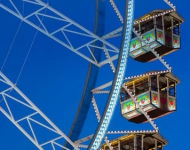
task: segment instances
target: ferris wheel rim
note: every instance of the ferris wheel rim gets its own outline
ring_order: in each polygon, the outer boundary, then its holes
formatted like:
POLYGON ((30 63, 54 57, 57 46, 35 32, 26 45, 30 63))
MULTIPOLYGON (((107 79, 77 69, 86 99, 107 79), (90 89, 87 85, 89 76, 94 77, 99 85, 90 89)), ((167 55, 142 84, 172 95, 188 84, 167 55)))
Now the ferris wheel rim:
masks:
POLYGON ((132 29, 133 24, 134 8, 134 0, 128 0, 128 3, 126 0, 126 5, 125 3, 126 9, 124 23, 122 42, 121 46, 121 50, 119 54, 118 63, 114 79, 112 85, 108 100, 107 105, 106 103, 106 108, 104 111, 103 115, 97 128, 94 135, 89 147, 87 148, 95 150, 99 148, 102 140, 105 135, 113 114, 118 98, 119 94, 118 94, 122 85, 123 80, 124 78, 125 70, 127 63, 128 53, 130 49, 130 44, 132 29), (107 111, 110 111, 107 109, 112 108, 112 109, 110 113, 107 111), (108 116, 108 112, 110 115, 111 114, 106 120, 106 116, 108 116), (105 119, 107 123, 104 128, 105 119))

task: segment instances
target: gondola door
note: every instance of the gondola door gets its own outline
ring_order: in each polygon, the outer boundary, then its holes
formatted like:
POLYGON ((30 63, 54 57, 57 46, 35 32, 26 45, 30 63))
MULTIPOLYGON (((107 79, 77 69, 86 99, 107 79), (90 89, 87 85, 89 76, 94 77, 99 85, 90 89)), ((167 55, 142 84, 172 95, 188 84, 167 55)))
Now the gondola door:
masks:
POLYGON ((167 90, 168 92, 167 85, 167 78, 164 76, 159 76, 159 88, 160 102, 160 108, 164 110, 168 110, 167 103, 168 94, 167 90))
POLYGON ((164 25, 165 39, 165 45, 168 47, 172 47, 172 20, 170 16, 169 15, 165 15, 164 18, 164 25))

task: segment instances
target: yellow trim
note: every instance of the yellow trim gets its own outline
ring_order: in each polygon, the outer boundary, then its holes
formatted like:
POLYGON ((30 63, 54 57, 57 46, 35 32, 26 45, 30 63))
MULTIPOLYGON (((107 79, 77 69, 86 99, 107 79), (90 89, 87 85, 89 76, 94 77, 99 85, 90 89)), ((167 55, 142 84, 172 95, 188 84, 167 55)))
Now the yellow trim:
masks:
POLYGON ((152 15, 149 15, 149 14, 140 19, 143 20, 149 18, 150 16, 154 16, 152 15))
MULTIPOLYGON (((112 141, 110 141, 110 145, 112 146, 118 144, 118 141, 123 142, 121 141, 126 141, 133 138, 134 136, 134 134, 131 134, 127 135, 120 137, 119 138, 112 141)), ((106 144, 104 144, 101 146, 105 148, 109 146, 105 143, 106 144)))
POLYGON ((143 80, 149 77, 147 76, 142 76, 144 77, 139 77, 133 80, 126 82, 125 81, 125 86, 128 86, 134 84, 132 83, 140 80, 143 80))

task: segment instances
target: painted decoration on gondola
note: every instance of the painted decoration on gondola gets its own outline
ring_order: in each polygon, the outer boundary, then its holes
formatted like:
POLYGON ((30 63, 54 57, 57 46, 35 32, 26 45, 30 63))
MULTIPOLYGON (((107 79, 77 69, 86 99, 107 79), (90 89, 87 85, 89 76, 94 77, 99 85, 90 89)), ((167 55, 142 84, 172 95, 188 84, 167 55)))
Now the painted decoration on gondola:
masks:
POLYGON ((180 48, 180 37, 177 35, 173 35, 173 47, 176 48, 180 48))
POLYGON ((133 110, 135 110, 135 105, 132 99, 130 99, 126 101, 122 104, 122 114, 124 114, 133 110))
POLYGON ((134 51, 135 50, 140 48, 141 47, 141 43, 139 38, 135 38, 131 40, 130 47, 130 52, 134 51))
POLYGON ((153 92, 152 93, 152 104, 158 107, 159 107, 158 94, 153 92))
POLYGON ((164 45, 164 38, 163 31, 162 30, 158 30, 157 28, 157 41, 164 45))
POLYGON ((142 106, 146 105, 150 103, 149 92, 148 93, 144 93, 138 96, 137 99, 138 103, 142 106))
POLYGON ((168 100, 168 108, 170 111, 175 110, 176 110, 176 101, 174 97, 169 97, 168 100))
MULTIPOLYGON (((154 30, 147 32, 144 34, 143 35, 143 40, 147 42, 147 43, 151 43, 151 42, 155 41, 155 35, 154 30)), ((142 45, 144 46, 145 45, 144 41, 142 45)))

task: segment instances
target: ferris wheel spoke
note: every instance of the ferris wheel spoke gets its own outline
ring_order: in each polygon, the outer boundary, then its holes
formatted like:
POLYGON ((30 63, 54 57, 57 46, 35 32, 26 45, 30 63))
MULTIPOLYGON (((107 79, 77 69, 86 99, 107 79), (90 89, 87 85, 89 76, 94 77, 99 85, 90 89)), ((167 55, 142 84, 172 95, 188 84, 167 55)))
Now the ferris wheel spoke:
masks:
POLYGON ((32 136, 25 131, 13 118, 1 107, 0 108, 0 112, 1 112, 15 125, 28 139, 41 150, 43 150, 43 148, 37 143, 38 142, 34 140, 32 136))
POLYGON ((0 73, 1 78, 4 82, 0 83, 0 84, 4 84, 9 85, 6 89, 10 89, 10 87, 12 87, 12 91, 7 91, 3 89, 4 93, 2 92, 0 96, 2 96, 3 100, 1 101, 1 105, 0 110, 17 128, 35 144, 38 148, 42 150, 44 146, 50 145, 51 147, 51 143, 60 147, 64 148, 64 146, 62 146, 64 141, 66 141, 72 145, 75 149, 78 149, 76 145, 46 116, 43 112, 32 103, 30 99, 25 96, 5 75, 1 72, 0 73), (44 136, 40 136, 43 130, 43 134, 49 134, 53 135, 46 139, 42 137, 44 136), (23 112, 22 115, 18 115, 15 111, 16 110, 18 111, 19 108, 19 111, 23 112), (61 143, 60 139, 64 140, 61 143))
MULTIPOLYGON (((107 38, 111 38, 110 34, 103 37, 102 38, 93 33, 82 26, 78 24, 63 14, 59 12, 45 3, 39 0, 24 0, 23 2, 36 7, 36 9, 25 16, 21 14, 18 8, 13 1, 14 0, 10 0, 10 3, 14 6, 14 10, 1 2, 0 3, 0 7, 4 9, 10 13, 41 32, 66 48, 75 53, 84 59, 94 64, 99 67, 109 63, 110 59, 105 60, 98 62, 96 61, 97 59, 95 55, 91 56, 93 53, 91 52, 89 56, 88 50, 89 51, 88 47, 91 47, 91 51, 94 50, 102 50, 103 52, 104 48, 103 47, 97 48, 93 48, 95 42, 100 42, 107 47, 110 57, 113 58, 112 61, 116 60, 118 59, 114 57, 114 53, 118 54, 119 50, 119 49, 105 40, 107 38), (43 19, 41 18, 49 18, 53 25, 54 24, 58 24, 62 26, 63 27, 57 28, 56 28, 50 31, 50 26, 44 23, 43 19), (75 41, 68 37, 80 37, 81 41, 79 46, 75 41), (60 36, 61 33, 64 36, 60 36)), ((113 33, 118 33, 116 32, 112 32, 112 38, 113 36, 117 36, 119 35, 114 35, 113 33)))

